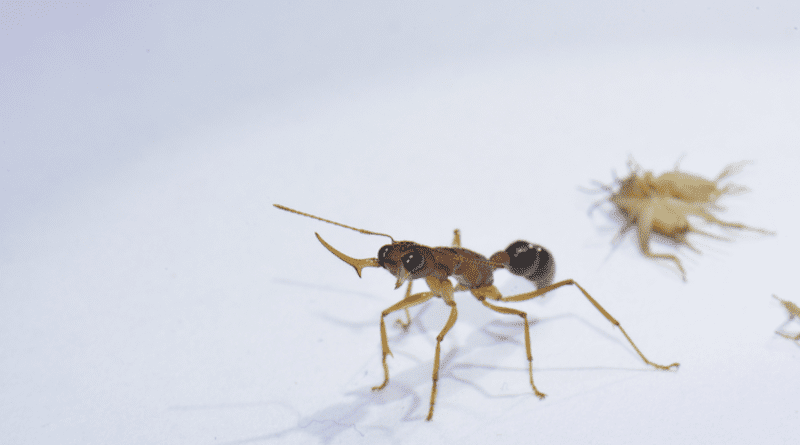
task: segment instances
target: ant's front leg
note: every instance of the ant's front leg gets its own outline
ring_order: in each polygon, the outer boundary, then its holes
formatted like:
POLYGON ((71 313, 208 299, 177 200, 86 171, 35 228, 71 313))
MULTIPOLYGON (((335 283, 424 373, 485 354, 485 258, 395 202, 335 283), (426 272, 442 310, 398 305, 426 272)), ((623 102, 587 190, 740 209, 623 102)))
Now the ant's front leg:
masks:
POLYGON ((383 311, 381 315, 380 325, 381 333, 382 355, 382 361, 385 377, 384 382, 380 385, 372 388, 372 390, 381 390, 388 384, 389 378, 389 373, 387 361, 387 356, 392 354, 389 347, 385 323, 385 317, 396 310, 408 308, 422 303, 437 295, 433 292, 424 292, 409 296, 392 306, 383 311))
MULTIPOLYGON (((405 323, 401 318, 395 319, 395 324, 397 325, 404 331, 408 330, 411 323, 411 317, 408 308, 404 308, 405 312, 407 321, 405 323)), ((411 297, 411 292, 413 280, 409 280, 406 293, 404 300, 406 300, 411 297)))

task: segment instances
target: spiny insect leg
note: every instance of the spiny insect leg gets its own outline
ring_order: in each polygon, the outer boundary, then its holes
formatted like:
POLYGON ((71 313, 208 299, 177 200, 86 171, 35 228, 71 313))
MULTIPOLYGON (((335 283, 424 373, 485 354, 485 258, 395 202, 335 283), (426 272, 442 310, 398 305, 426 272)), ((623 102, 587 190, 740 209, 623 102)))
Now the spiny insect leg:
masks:
POLYGON ((800 340, 800 333, 799 333, 796 335, 791 335, 780 331, 776 331, 777 334, 785 338, 796 341, 799 340, 800 340))
MULTIPOLYGON (((726 241, 728 242, 732 241, 731 239, 700 230, 692 226, 688 229, 693 233, 695 233, 715 239, 722 241, 726 241)), ((700 253, 696 248, 690 247, 694 251, 700 253)), ((684 239, 684 244, 688 245, 688 243, 684 239)))
POLYGON ((626 221, 625 225, 621 228, 612 241, 612 245, 616 245, 620 243, 622 240, 626 232, 632 228, 636 224, 632 221, 626 221))
POLYGON ((715 216, 710 213, 706 211, 700 211, 696 214, 701 217, 710 223, 714 223, 724 227, 734 228, 737 229, 754 231, 762 233, 768 235, 775 235, 775 232, 764 229, 752 227, 739 223, 722 221, 715 216))
POLYGON ((724 168, 722 172, 713 180, 716 184, 726 177, 734 175, 740 173, 743 168, 747 165, 752 163, 752 161, 742 161, 730 164, 724 168))
POLYGON ((649 207, 643 211, 638 221, 638 225, 637 226, 639 245, 643 255, 650 258, 668 259, 674 262, 682 274, 682 279, 686 282, 686 272, 677 256, 670 254, 658 254, 650 251, 649 240, 649 234, 651 233, 653 225, 653 211, 652 207, 649 207))

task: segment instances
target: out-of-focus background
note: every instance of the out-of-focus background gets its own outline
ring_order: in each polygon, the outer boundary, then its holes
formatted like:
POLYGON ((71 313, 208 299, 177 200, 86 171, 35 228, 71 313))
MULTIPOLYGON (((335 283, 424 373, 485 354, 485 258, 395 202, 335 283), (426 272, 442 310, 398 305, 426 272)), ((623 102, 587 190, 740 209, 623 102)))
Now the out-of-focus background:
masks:
MULTIPOLYGON (((13 444, 412 443, 790 443, 800 423, 800 346, 774 334, 788 316, 772 294, 800 303, 797 282, 800 115, 800 3, 792 1, 697 1, 601 3, 593 2, 152 1, 0 2, 0 438, 13 444), (354 226, 433 246, 450 244, 453 228, 461 228, 464 246, 489 255, 519 238, 542 244, 555 253, 558 279, 574 278, 617 318, 651 361, 682 364, 678 372, 656 372, 643 363, 624 339, 571 285, 537 301, 512 304, 530 314, 536 385, 550 396, 541 402, 529 390, 521 321, 488 311, 467 294, 458 294, 459 321, 443 343, 442 373, 434 422, 426 422, 434 344, 448 313, 440 300, 412 309, 413 323, 405 333, 388 317, 392 381, 381 393, 369 390, 382 380, 379 313, 404 296, 386 271, 367 268, 362 279, 318 243, 314 231, 351 257, 371 258, 386 241, 274 209, 274 202, 354 226), (626 173, 628 156, 659 174, 681 160, 681 169, 712 178, 732 161, 753 160, 733 181, 750 187, 751 193, 723 199, 723 218, 777 231, 777 236, 719 230, 733 241, 690 237, 702 255, 680 248, 688 283, 670 263, 644 260, 631 233, 614 247, 618 225, 604 205, 588 216, 590 206, 604 195, 585 192, 626 173)), ((500 272, 495 283, 507 295, 533 289, 524 280, 500 272)), ((674 247, 655 241, 654 251, 671 252, 674 247)))

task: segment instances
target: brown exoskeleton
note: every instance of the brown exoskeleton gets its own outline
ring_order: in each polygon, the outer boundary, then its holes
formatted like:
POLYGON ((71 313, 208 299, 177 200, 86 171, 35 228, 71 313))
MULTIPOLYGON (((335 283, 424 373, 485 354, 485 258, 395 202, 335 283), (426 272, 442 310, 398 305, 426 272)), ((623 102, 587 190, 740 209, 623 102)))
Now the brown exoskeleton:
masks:
POLYGON ((480 254, 461 247, 459 230, 455 231, 453 247, 429 247, 410 241, 396 241, 389 235, 359 229, 275 204, 280 209, 368 234, 386 236, 392 240, 391 244, 384 245, 379 249, 377 258, 357 259, 347 256, 330 245, 315 233, 322 245, 340 259, 353 267, 360 278, 362 269, 369 267, 384 268, 396 278, 396 290, 406 281, 410 281, 405 298, 382 312, 380 322, 383 367, 385 377, 382 384, 371 389, 381 391, 389 382, 387 356, 392 354, 388 344, 385 319, 392 312, 418 305, 435 297, 441 298, 450 308, 449 318, 437 338, 433 368, 431 397, 427 421, 432 419, 438 384, 441 342, 456 322, 458 314, 453 292, 468 291, 486 307, 498 313, 520 316, 524 321, 525 344, 529 368, 530 383, 536 396, 540 398, 546 397, 535 386, 532 373, 532 359, 528 319, 526 312, 489 303, 487 300, 511 302, 533 299, 565 285, 575 285, 598 311, 610 322, 619 329, 645 363, 658 369, 665 370, 679 367, 678 362, 665 366, 651 362, 642 353, 618 322, 592 297, 576 282, 570 279, 552 284, 556 265, 550 252, 540 246, 524 241, 516 241, 505 250, 494 254, 488 259, 480 254), (504 298, 493 284, 493 271, 504 268, 513 274, 524 277, 535 284, 538 290, 504 298), (411 294, 410 283, 413 279, 425 279, 431 291, 411 294), (457 281, 456 287, 449 281, 450 276, 457 281))
POLYGON ((780 335, 785 338, 796 341, 800 340, 800 331, 796 334, 788 334, 782 331, 783 326, 789 323, 796 317, 800 318, 800 309, 797 305, 792 302, 787 300, 783 300, 773 294, 773 297, 777 299, 785 308, 789 314, 789 319, 780 326, 776 333, 780 335))
MULTIPOLYGON (((742 162, 729 165, 714 179, 710 180, 678 170, 677 164, 673 171, 664 173, 657 177, 650 171, 642 171, 641 167, 631 158, 628 163, 630 174, 625 178, 616 180, 614 185, 606 185, 595 181, 601 189, 611 194, 607 200, 614 204, 625 223, 615 238, 615 242, 619 241, 627 231, 636 226, 640 250, 647 258, 659 258, 673 261, 681 272, 683 280, 686 281, 686 273, 679 259, 674 254, 654 253, 650 251, 650 239, 653 234, 664 236, 679 245, 685 245, 696 252, 700 253, 685 237, 691 232, 718 239, 726 240, 725 238, 700 230, 689 222, 688 217, 697 217, 722 227, 755 231, 766 234, 775 234, 763 229, 750 227, 740 223, 721 221, 711 212, 725 210, 716 201, 724 195, 744 193, 747 188, 734 184, 727 184, 720 188, 720 182, 727 177, 738 173, 747 162, 742 162)), ((594 204, 593 209, 602 202, 594 204)))

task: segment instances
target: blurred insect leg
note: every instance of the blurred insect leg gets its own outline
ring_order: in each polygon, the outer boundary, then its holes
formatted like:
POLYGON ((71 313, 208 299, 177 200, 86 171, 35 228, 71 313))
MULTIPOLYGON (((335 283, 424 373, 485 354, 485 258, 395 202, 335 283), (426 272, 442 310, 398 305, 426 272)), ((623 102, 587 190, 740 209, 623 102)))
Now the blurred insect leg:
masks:
POLYGON ((494 311, 505 314, 518 315, 522 317, 524 321, 525 344, 526 348, 527 357, 529 364, 529 373, 531 386, 536 396, 541 399, 545 398, 546 394, 540 392, 536 387, 533 380, 532 369, 532 360, 531 345, 529 329, 529 323, 526 312, 514 309, 492 305, 484 300, 480 302, 485 306, 494 311))
POLYGON ((587 212, 588 217, 589 216, 593 216, 592 215, 596 208, 597 208, 605 202, 608 200, 604 198, 594 202, 589 208, 587 212))
POLYGON ((667 370, 673 367, 678 367, 680 363, 674 363, 668 366, 660 365, 650 361, 645 357, 616 319, 615 319, 586 291, 578 283, 571 279, 568 279, 535 291, 507 297, 500 298, 500 301, 508 302, 517 301, 523 301, 535 298, 543 295, 553 290, 566 285, 575 285, 597 310, 610 322, 620 330, 646 364, 650 365, 658 369, 667 370))
POLYGON ((785 322, 780 325, 776 331, 777 334, 779 332, 777 331, 782 331, 785 326, 790 323, 791 323, 792 319, 793 318, 789 318, 789 319, 785 321, 785 322))
POLYGON ((631 221, 626 221, 625 225, 621 228, 612 241, 612 245, 615 245, 620 243, 624 236, 626 232, 636 225, 631 221))
MULTIPOLYGON (((781 325, 778 328, 775 333, 785 338, 796 341, 800 339, 800 333, 794 334, 788 334, 782 330, 787 324, 791 323, 795 316, 795 315, 790 312, 789 318, 781 325)), ((785 300, 781 300, 782 304, 785 300)), ((788 303, 793 305, 793 303, 789 302, 788 303)), ((779 297, 774 297, 777 298, 779 297)))
POLYGON ((674 171, 679 171, 679 166, 683 159, 686 155, 686 153, 683 153, 678 159, 675 164, 673 172, 674 171))
POLYGON ((451 306, 451 310, 449 318, 445 326, 437 337, 437 339, 433 369, 432 382, 433 380, 431 395, 429 412, 426 420, 429 421, 432 419, 434 409, 434 405, 437 391, 437 382, 439 377, 440 353, 441 343, 447 333, 455 323, 457 318, 457 310, 454 302, 451 301, 447 304, 451 306))
MULTIPOLYGON (((748 187, 735 184, 731 183, 725 185, 721 190, 720 188, 721 195, 737 195, 746 193, 750 191, 748 187)), ((718 206, 717 207, 724 209, 724 207, 718 206)))
POLYGON ((776 332, 777 334, 785 338, 796 341, 799 340, 800 340, 800 333, 799 333, 795 335, 790 335, 783 332, 777 331, 776 332))
MULTIPOLYGON (((411 323, 410 313, 407 307, 404 308, 407 319, 406 323, 402 321, 402 318, 398 318, 395 322, 397 324, 404 330, 407 330, 411 323)), ((406 300, 411 296, 411 292, 413 280, 409 280, 406 293, 404 300, 406 300)))
MULTIPOLYGON (((700 230, 699 230, 692 226, 690 226, 690 231, 694 233, 695 233, 715 239, 723 241, 728 241, 728 242, 732 241, 731 239, 700 230)), ((692 247, 692 250, 698 251, 692 247)))
MULTIPOLYGON (((593 194, 604 193, 613 193, 613 188, 609 185, 604 184, 596 180, 592 180, 591 183, 598 187, 595 189, 589 189, 585 187, 581 186, 578 187, 579 190, 585 193, 593 194)), ((608 200, 604 198, 594 203, 590 209, 589 214, 591 214, 594 208, 608 200)))
POLYGON ((800 339, 800 333, 796 334, 788 334, 782 331, 787 324, 791 323, 794 318, 800 314, 800 309, 794 303, 787 300, 783 300, 773 294, 773 297, 779 300, 789 313, 789 317, 776 331, 777 334, 785 338, 796 341, 800 339))
POLYGON ((800 317, 800 308, 792 302, 787 300, 783 300, 773 294, 772 296, 778 300, 785 308, 789 314, 789 320, 791 320, 795 317, 800 317))
POLYGON ((724 227, 733 228, 744 230, 756 231, 768 235, 775 235, 775 232, 764 229, 752 227, 739 223, 729 222, 723 221, 719 219, 715 216, 711 214, 706 211, 697 211, 697 215, 703 218, 708 222, 717 224, 724 227))
MULTIPOLYGON (((683 234, 674 238, 675 240, 689 248, 691 250, 698 254, 702 254, 702 252, 693 245, 686 237, 686 233, 683 234)), ((687 232, 695 233, 717 239, 725 241, 732 241, 729 239, 725 238, 709 233, 701 231, 690 225, 687 232)))
MULTIPOLYGON (((600 190, 598 191, 603 192, 613 193, 613 189, 611 185, 605 184, 600 182, 596 180, 592 180, 592 184, 593 183, 598 186, 600 190)), ((615 179, 615 183, 616 181, 616 174, 614 172, 615 179)))
POLYGON ((718 182, 725 178, 739 173, 744 167, 753 161, 741 161, 739 162, 730 164, 724 168, 722 172, 715 178, 714 182, 718 182))
POLYGON ((639 244, 643 255, 649 258, 667 259, 673 261, 681 272, 683 281, 686 281, 686 272, 677 256, 670 254, 658 254, 650 251, 649 240, 649 236, 652 231, 653 221, 653 207, 649 207, 644 211, 643 211, 638 220, 638 229, 637 227, 639 244))
POLYGON ((789 319, 787 319, 784 323, 779 326, 775 333, 785 338, 792 340, 796 340, 800 339, 800 332, 796 335, 792 334, 788 334, 783 331, 783 328, 793 320, 794 316, 790 315, 789 319))
POLYGON ((682 240, 682 244, 683 244, 689 248, 689 249, 698 254, 702 254, 702 252, 698 249, 691 243, 688 240, 684 239, 682 240))
POLYGON ((452 244, 452 247, 456 247, 458 248, 462 247, 461 242, 460 234, 460 230, 455 228, 454 232, 454 236, 452 244))
POLYGON ((378 390, 382 389, 388 384, 389 378, 389 374, 387 360, 387 356, 392 354, 389 347, 384 318, 391 313, 400 309, 405 309, 412 306, 420 304, 435 296, 434 292, 424 292, 416 294, 404 299, 392 306, 382 312, 380 322, 382 349, 382 360, 385 378, 384 382, 380 385, 372 388, 374 390, 378 390))
POLYGON ((639 172, 641 168, 637 162, 635 160, 632 155, 629 155, 628 166, 630 171, 633 172, 639 172))

